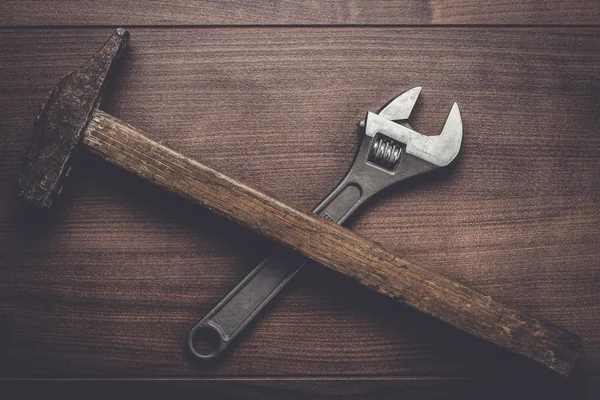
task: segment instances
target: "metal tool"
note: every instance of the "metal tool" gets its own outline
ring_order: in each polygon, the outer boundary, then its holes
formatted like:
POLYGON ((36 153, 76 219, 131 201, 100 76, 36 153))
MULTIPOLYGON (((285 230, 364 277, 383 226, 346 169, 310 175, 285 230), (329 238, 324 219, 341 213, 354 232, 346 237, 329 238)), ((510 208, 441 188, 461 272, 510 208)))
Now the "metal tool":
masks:
MULTIPOLYGON (((312 211, 340 225, 357 210, 366 200, 393 184, 450 163, 458 153, 462 139, 461 117, 456 105, 452 108, 441 135, 432 137, 421 135, 411 130, 408 120, 422 88, 415 87, 393 98, 376 113, 370 113, 367 118, 368 124, 363 120, 358 123, 363 130, 362 140, 352 165, 343 179, 312 211), (398 124, 406 129, 400 129, 398 124)), ((309 260, 288 249, 280 249, 260 263, 240 282, 204 317, 188 333, 187 344, 191 354, 200 359, 213 359, 219 356, 238 335, 309 260)))

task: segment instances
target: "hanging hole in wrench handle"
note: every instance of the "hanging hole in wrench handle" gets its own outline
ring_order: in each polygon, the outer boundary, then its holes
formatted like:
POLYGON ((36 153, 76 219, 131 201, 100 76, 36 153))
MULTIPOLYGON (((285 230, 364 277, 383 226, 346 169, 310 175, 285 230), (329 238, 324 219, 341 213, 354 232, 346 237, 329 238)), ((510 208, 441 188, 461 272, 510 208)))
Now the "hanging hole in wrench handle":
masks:
POLYGON ((226 338, 224 338, 223 334, 219 329, 201 321, 190 330, 188 334, 188 347, 190 351, 195 357, 206 360, 214 359, 219 355, 226 342, 226 338))

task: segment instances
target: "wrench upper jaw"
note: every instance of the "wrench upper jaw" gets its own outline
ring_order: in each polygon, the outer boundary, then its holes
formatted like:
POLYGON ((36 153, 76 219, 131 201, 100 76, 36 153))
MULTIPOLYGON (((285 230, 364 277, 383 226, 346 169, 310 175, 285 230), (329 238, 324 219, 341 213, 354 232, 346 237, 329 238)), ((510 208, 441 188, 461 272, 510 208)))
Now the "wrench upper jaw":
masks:
POLYGON ((415 87, 408 90, 393 98, 380 109, 377 113, 378 115, 391 121, 403 121, 408 120, 423 87, 415 87))
MULTIPOLYGON (((376 114, 391 121, 395 121, 408 126, 408 120, 416 103, 422 89, 422 87, 414 87, 394 97, 381 107, 376 114)), ((364 128, 366 120, 362 119, 357 124, 360 128, 364 128)))

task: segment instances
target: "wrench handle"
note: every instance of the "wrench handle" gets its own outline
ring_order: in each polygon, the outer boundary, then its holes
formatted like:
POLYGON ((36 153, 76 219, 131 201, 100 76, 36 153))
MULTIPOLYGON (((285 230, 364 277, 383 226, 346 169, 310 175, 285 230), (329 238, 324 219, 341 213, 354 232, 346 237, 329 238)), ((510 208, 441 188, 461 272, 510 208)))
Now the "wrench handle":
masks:
MULTIPOLYGON (((187 345, 192 355, 200 359, 207 360, 217 358, 256 316, 281 290, 309 260, 292 250, 280 248, 260 263, 245 277, 204 317, 191 328, 187 337, 187 345), (210 348, 199 348, 195 344, 196 337, 208 342, 210 348)), ((348 184, 346 177, 315 208, 313 212, 339 224, 343 223, 366 199, 361 195, 363 191, 356 183, 348 184)))

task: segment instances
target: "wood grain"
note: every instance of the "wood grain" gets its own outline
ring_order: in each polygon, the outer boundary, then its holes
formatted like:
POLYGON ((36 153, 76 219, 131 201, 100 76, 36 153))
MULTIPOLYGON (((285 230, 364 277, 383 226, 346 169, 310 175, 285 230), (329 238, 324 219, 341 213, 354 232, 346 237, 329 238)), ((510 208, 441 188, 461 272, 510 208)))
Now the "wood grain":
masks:
POLYGON ((149 2, 140 0, 126 1, 113 0, 93 1, 68 0, 54 1, 22 0, 3 0, 0 4, 0 26, 133 26, 164 26, 273 25, 404 25, 491 24, 596 25, 600 23, 600 5, 597 1, 579 0, 485 0, 418 0, 350 0, 272 1, 268 0, 252 1, 234 1, 220 0, 200 1, 174 0, 149 2))
MULTIPOLYGON (((351 161, 357 142, 353 123, 396 93, 418 84, 425 87, 414 120, 418 131, 437 133, 453 101, 463 105, 465 146, 459 163, 450 170, 388 191, 365 208, 362 216, 350 223, 353 230, 390 248, 401 249, 409 256, 532 314, 551 320, 582 336, 586 344, 575 374, 598 377, 600 369, 600 311, 599 206, 600 191, 599 90, 600 37, 598 29, 464 28, 224 29, 132 29, 133 40, 106 110, 156 136, 171 147, 262 188, 291 203, 310 208, 339 180, 351 161)), ((2 277, 0 281, 0 371, 4 377, 348 377, 401 376, 410 377, 499 376, 509 383, 538 374, 533 367, 457 335, 448 328, 398 307, 331 273, 314 268, 305 270, 220 364, 199 366, 186 358, 182 344, 187 329, 269 251, 269 244, 247 231, 140 182, 90 157, 81 159, 59 209, 44 221, 19 208, 10 193, 31 133, 31 122, 39 106, 59 77, 89 57, 113 29, 3 30, 0 34, 0 133, 0 242, 2 277)))

